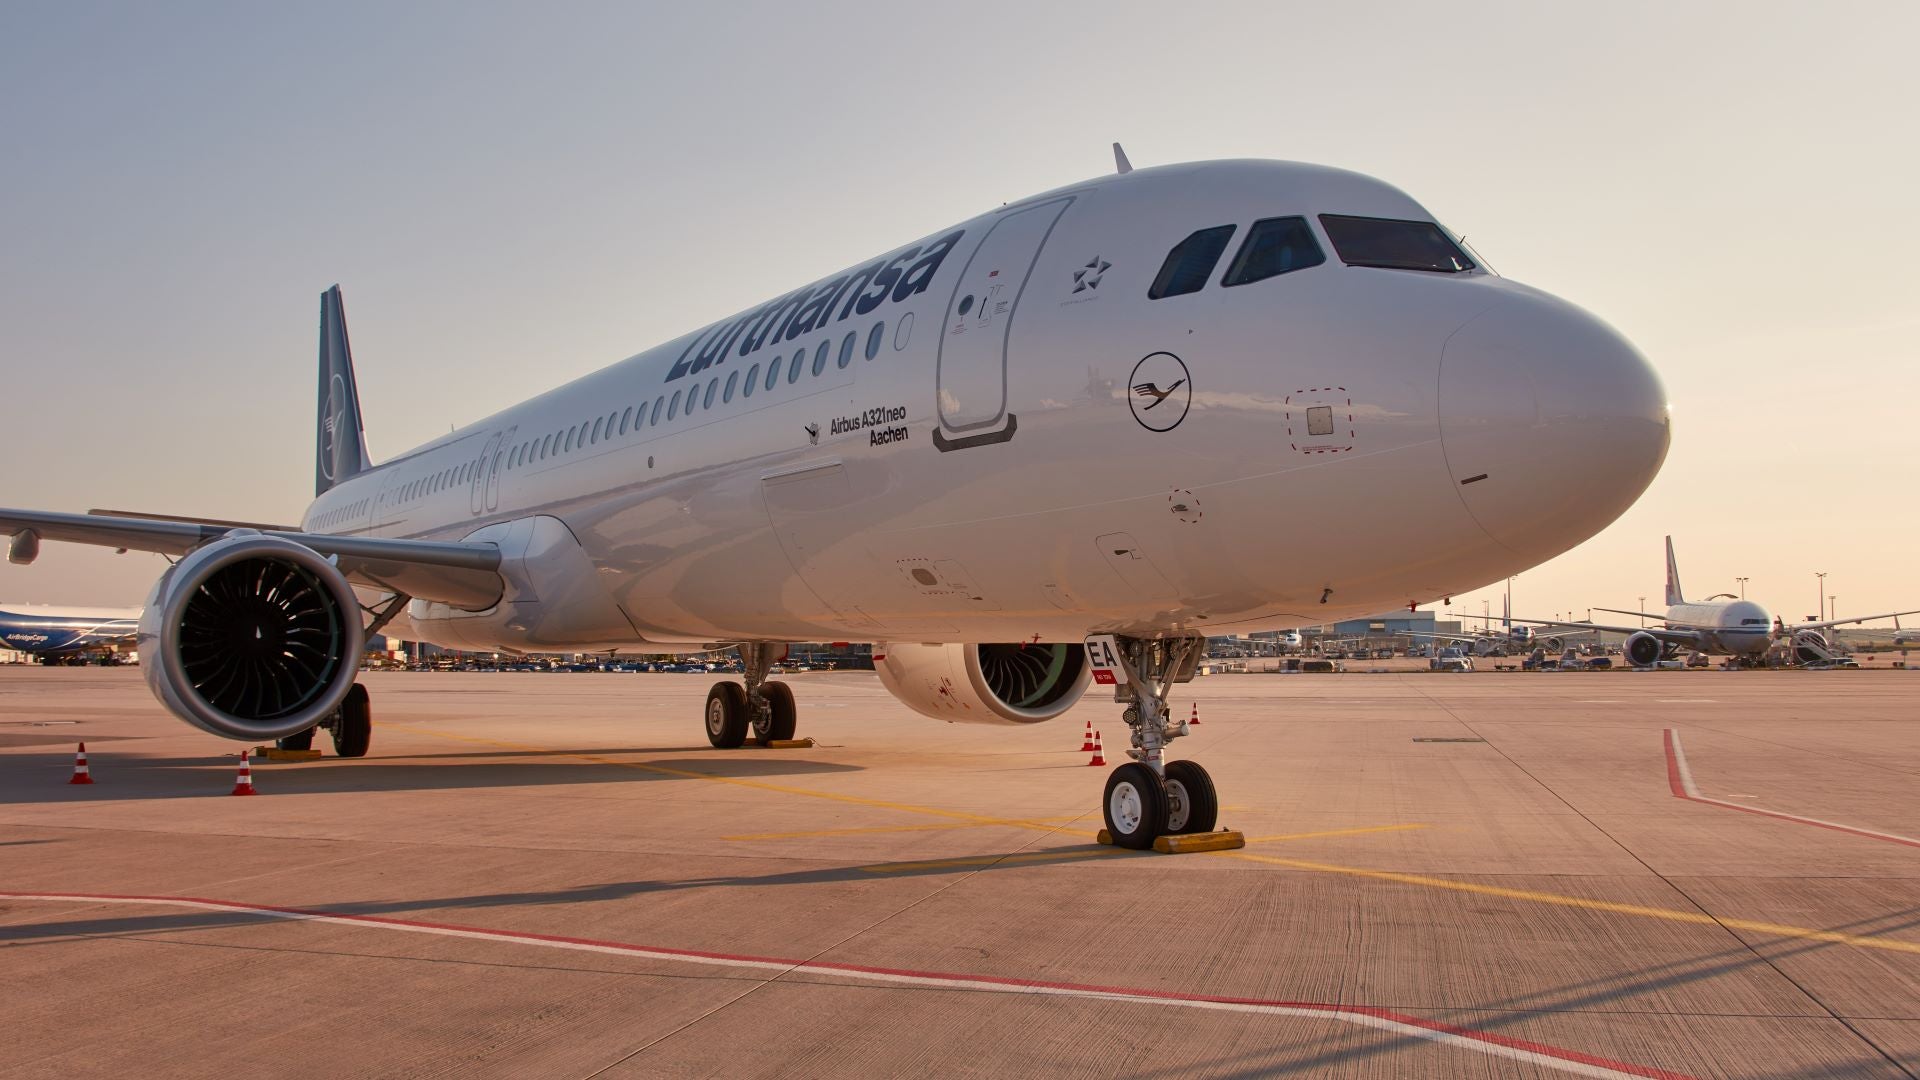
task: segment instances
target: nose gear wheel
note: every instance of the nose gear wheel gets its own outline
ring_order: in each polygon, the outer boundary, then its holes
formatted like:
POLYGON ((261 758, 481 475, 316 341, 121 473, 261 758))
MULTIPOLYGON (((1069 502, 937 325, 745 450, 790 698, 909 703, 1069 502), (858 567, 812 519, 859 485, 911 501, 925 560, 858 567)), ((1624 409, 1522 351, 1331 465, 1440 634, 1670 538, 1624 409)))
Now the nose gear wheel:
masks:
POLYGON ((1106 827, 1116 846, 1137 850, 1151 848, 1154 839, 1166 832, 1167 796, 1163 782, 1145 764, 1130 762, 1117 767, 1107 779, 1103 802, 1106 827))

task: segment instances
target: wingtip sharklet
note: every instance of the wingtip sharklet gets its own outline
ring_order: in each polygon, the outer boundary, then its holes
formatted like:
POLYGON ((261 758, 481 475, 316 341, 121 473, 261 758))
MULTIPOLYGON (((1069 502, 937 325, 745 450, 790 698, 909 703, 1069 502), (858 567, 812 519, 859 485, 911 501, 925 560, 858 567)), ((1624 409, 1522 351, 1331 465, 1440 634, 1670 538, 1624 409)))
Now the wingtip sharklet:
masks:
POLYGON ((1130 173, 1134 169, 1120 143, 1116 141, 1112 145, 1117 173, 1123 175, 1130 173))

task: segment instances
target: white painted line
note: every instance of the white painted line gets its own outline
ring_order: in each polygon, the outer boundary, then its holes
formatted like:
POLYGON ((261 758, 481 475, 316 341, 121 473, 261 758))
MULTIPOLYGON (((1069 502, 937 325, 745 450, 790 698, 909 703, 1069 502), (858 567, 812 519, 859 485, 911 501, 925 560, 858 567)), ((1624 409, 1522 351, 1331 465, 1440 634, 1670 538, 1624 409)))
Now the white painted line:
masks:
MULTIPOLYGON (((1664 737, 1671 793, 1677 798, 1718 806, 1750 814, 1811 825, 1866 838, 1885 841, 1920 849, 1920 839, 1814 818, 1749 806, 1702 795, 1693 778, 1676 729, 1665 729, 1664 737)), ((1749 799, 1755 796, 1736 796, 1749 799)))
POLYGON ((1584 1077, 1692 1080, 1683 1074, 1608 1060, 1601 1057, 1373 1007, 1247 999, 996 977, 895 969, 672 949, 600 940, 527 933, 191 897, 53 893, 0 892, 0 899, 70 903, 101 903, 175 907, 249 914, 261 917, 510 943, 520 945, 627 956, 707 966, 836 977, 868 982, 1152 1004, 1157 1006, 1339 1021, 1584 1077))

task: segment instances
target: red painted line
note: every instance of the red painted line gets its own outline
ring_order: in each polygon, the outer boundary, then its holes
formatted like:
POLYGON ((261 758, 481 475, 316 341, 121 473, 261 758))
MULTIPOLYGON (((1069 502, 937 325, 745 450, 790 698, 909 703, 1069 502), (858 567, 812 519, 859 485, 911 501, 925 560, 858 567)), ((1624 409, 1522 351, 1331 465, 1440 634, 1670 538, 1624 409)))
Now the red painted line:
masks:
POLYGON ((530 944, 585 949, 684 962, 780 969, 786 972, 834 974, 875 980, 1181 1005, 1201 1008, 1314 1016, 1427 1038, 1432 1041, 1541 1065, 1576 1075, 1599 1077, 1639 1077, 1657 1080, 1693 1080, 1685 1074, 1621 1062, 1590 1054, 1370 1006, 1248 998, 896 968, 681 949, 566 936, 196 897, 130 894, 51 893, 0 891, 0 899, 61 902, 150 904, 205 908, 299 920, 312 920, 530 944))
POLYGON ((1893 843, 1920 849, 1920 839, 1866 829, 1854 826, 1745 805, 1702 795, 1694 782, 1676 731, 1672 729, 1664 729, 1663 738, 1670 789, 1675 798, 1738 811, 1747 814, 1814 826, 1859 837, 1893 843))

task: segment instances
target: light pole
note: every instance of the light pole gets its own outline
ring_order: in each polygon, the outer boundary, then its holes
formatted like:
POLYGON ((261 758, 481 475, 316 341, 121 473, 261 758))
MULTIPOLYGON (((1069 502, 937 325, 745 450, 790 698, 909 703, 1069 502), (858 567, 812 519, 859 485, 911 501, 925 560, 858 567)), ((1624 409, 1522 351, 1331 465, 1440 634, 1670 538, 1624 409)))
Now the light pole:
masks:
POLYGON ((1639 608, 1644 620, 1645 610, 1645 596, 1639 596, 1639 608))
POLYGON ((1837 619, 1837 597, 1833 595, 1828 595, 1828 609, 1827 620, 1833 620, 1837 619))
POLYGON ((1736 579, 1739 585, 1740 598, 1744 601, 1745 595, 1745 585, 1749 578, 1745 576, 1737 576, 1736 579))
MULTIPOLYGON (((1825 572, 1816 572, 1818 583, 1816 601, 1816 609, 1822 609, 1824 593, 1824 580, 1827 575, 1825 572)), ((1821 616, 1816 616, 1817 622, 1821 616)))

